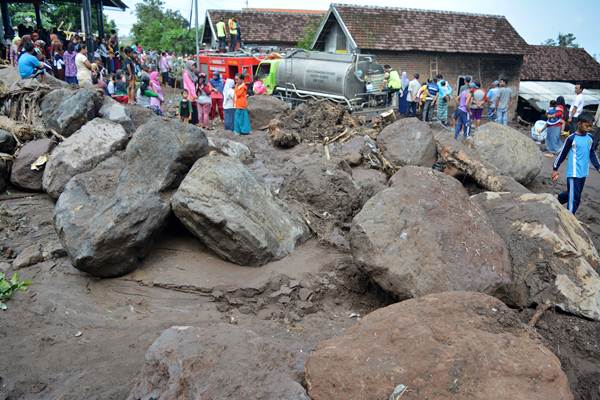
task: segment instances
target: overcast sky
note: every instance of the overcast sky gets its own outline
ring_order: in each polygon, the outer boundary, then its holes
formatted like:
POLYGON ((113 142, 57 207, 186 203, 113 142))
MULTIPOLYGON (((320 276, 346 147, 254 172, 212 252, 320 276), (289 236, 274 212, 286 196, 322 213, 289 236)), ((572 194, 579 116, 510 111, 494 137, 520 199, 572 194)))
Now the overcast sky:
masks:
MULTIPOLYGON (((400 0, 391 1, 379 0, 345 0, 339 2, 363 5, 373 5, 471 12, 504 15, 529 44, 538 44, 550 37, 555 38, 559 32, 574 33, 580 46, 585 48, 592 55, 597 54, 600 60, 600 0, 563 0, 559 1, 547 0, 429 0, 412 1, 400 0)), ((258 8, 284 8, 327 9, 331 1, 319 0, 304 0, 300 2, 285 2, 273 0, 248 0, 248 6, 258 8)), ((121 35, 126 35, 135 21, 134 8, 136 0, 123 0, 131 8, 124 12, 108 11, 109 18, 115 19, 121 35)), ((206 8, 239 9, 246 6, 246 1, 238 0, 198 0, 200 9, 200 24, 206 8)), ((192 0, 165 0, 167 8, 179 10, 185 18, 189 18, 192 0)))

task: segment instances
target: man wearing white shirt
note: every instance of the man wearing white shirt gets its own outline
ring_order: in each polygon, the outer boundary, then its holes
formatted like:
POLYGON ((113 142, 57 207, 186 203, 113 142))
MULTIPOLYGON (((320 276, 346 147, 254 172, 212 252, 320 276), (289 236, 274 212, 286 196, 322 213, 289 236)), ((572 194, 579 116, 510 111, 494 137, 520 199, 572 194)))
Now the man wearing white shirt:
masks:
POLYGON ((413 80, 409 81, 407 99, 409 105, 408 116, 416 116, 417 106, 418 100, 419 102, 418 95, 421 85, 419 82, 419 74, 415 72, 413 80))
POLYGON ((577 120, 582 113, 584 108, 583 89, 582 84, 576 84, 575 87, 576 98, 570 109, 568 123, 570 124, 569 129, 571 133, 575 132, 577 129, 577 120))

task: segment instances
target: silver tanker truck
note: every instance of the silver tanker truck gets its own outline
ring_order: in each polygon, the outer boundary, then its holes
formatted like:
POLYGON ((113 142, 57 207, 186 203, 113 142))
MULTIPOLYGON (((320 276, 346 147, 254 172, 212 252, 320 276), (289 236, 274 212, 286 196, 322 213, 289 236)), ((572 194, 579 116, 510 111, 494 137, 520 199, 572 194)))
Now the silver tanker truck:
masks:
POLYGON ((262 60, 257 70, 257 77, 262 80, 269 93, 288 99, 326 98, 346 104, 352 109, 360 108, 377 94, 383 92, 384 71, 382 66, 377 63, 374 56, 361 54, 337 54, 299 50, 295 50, 282 58, 262 60))

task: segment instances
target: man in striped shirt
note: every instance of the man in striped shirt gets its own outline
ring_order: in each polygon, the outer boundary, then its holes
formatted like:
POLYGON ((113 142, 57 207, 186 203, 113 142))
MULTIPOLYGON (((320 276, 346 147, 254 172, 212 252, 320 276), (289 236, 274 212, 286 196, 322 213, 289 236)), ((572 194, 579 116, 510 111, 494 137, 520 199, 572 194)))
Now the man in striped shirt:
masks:
POLYGON ((592 130, 592 119, 588 116, 584 114, 577 121, 577 130, 567 138, 554 162, 552 176, 552 180, 556 181, 559 176, 558 170, 561 164, 567 159, 566 178, 567 176, 567 190, 558 195, 558 199, 561 204, 567 204, 569 211, 575 214, 580 203, 581 196, 589 170, 590 161, 594 168, 600 172, 600 163, 595 152, 597 143, 589 132, 592 130))

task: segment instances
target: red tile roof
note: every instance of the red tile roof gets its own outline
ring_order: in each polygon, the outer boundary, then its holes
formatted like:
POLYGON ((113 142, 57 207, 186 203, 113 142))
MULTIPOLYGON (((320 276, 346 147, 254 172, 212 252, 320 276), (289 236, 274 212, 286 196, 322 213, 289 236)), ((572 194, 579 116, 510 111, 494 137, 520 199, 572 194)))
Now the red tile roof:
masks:
POLYGON ((236 17, 241 27, 242 39, 245 43, 256 44, 290 44, 294 45, 303 38, 305 32, 305 28, 312 25, 317 25, 326 11, 306 10, 295 10, 253 9, 250 8, 241 10, 208 10, 207 15, 214 30, 214 26, 222 16, 226 21, 232 17, 236 17))
POLYGON ((551 46, 536 45, 532 45, 525 56, 523 65, 521 71, 521 80, 548 81, 600 81, 600 64, 589 54, 583 48, 571 48, 551 46))
POLYGON ((340 4, 331 5, 339 15, 359 48, 369 50, 381 50, 406 51, 410 50, 440 52, 504 54, 526 54, 527 44, 505 17, 501 16, 387 7, 360 6, 340 4))

